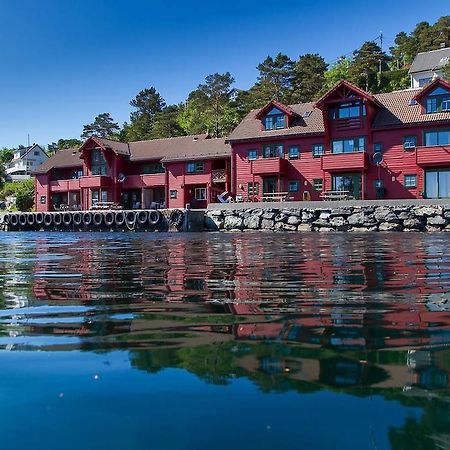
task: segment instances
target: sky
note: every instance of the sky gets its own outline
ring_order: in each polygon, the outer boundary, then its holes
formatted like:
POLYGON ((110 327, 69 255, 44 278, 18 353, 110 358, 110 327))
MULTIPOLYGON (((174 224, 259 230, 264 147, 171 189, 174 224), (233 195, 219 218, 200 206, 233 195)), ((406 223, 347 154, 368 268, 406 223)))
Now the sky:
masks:
POLYGON ((385 49, 393 44, 396 34, 401 31, 410 32, 419 21, 435 22, 439 17, 450 13, 448 0, 429 2, 414 0, 341 1, 297 0, 281 1, 271 0, 185 1, 167 0, 2 0, 0 18, 0 147, 14 147, 27 144, 28 133, 31 141, 44 145, 62 138, 79 138, 84 124, 91 123, 96 115, 108 111, 119 125, 128 120, 131 110, 129 102, 143 88, 154 86, 169 104, 182 102, 210 73, 229 71, 235 77, 235 88, 247 89, 256 81, 257 73, 256 66, 268 56, 282 52, 294 59, 305 53, 319 53, 329 63, 359 47, 364 41, 374 39, 383 31, 385 49))

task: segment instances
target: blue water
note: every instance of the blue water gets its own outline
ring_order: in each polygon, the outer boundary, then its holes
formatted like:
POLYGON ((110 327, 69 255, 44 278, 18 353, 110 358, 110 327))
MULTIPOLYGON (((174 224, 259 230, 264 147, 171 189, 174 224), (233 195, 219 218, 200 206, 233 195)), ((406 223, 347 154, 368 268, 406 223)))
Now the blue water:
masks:
POLYGON ((0 425, 2 449, 169 449, 421 449, 448 448, 450 428, 450 260, 447 234, 329 234, 211 234, 207 235, 2 233, 0 237, 0 425))

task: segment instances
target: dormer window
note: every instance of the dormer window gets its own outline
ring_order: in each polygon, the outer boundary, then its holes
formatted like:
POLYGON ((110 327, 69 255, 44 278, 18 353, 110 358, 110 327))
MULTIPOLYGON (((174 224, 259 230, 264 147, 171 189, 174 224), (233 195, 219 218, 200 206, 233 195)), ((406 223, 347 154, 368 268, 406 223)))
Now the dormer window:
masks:
POLYGON ((353 101, 351 102, 346 102, 335 106, 330 109, 330 119, 332 120, 339 119, 343 119, 354 118, 366 115, 366 109, 364 104, 360 101, 353 101))
POLYGON ((450 92, 442 87, 438 86, 433 90, 429 93, 425 100, 425 108, 427 114, 433 113, 450 111, 450 92))
POLYGON ((286 121, 285 114, 277 108, 273 108, 264 116, 264 126, 265 130, 282 129, 286 127, 286 121))

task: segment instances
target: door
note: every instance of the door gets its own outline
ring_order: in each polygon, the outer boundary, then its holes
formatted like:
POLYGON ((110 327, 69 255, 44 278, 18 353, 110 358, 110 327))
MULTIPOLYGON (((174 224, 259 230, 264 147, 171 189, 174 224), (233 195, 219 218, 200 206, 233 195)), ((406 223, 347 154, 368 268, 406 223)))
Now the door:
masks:
POLYGON ((353 196, 355 199, 360 199, 361 197, 362 177, 360 173, 349 174, 337 175, 333 176, 332 181, 333 191, 347 191, 349 196, 353 196))
POLYGON ((426 171, 425 176, 425 198, 450 198, 450 169, 443 169, 441 170, 436 170, 426 171))
POLYGON ((278 181, 276 177, 264 177, 263 180, 263 194, 272 193, 274 193, 278 191, 278 181))

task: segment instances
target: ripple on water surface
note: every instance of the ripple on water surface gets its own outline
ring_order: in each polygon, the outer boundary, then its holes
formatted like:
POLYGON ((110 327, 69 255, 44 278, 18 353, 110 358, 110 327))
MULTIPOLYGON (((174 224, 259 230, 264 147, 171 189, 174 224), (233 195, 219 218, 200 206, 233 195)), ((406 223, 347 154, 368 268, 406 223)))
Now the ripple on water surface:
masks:
MULTIPOLYGON (((422 448, 431 448, 446 438, 449 427, 450 319, 450 257, 448 236, 443 234, 269 234, 263 233, 225 234, 78 234, 2 233, 0 237, 0 349, 0 357, 17 368, 24 360, 13 355, 27 355, 28 362, 45 355, 62 361, 89 361, 97 355, 108 355, 103 363, 122 366, 124 380, 137 374, 159 374, 161 390, 171 376, 167 370, 179 370, 215 386, 229 385, 230 396, 243 380, 261 393, 335 393, 366 398, 378 395, 380 399, 397 401, 400 409, 395 415, 391 406, 372 403, 386 416, 384 428, 367 432, 367 441, 360 445, 344 439, 340 448, 408 448, 407 433, 429 424, 420 436, 422 448), (439 411, 441 419, 427 422, 426 415, 439 411)), ((259 448, 284 448, 279 438, 294 432, 282 432, 274 442, 269 437, 259 443, 259 448)), ((173 448, 209 448, 196 439, 194 444, 181 447, 175 442, 173 448)), ((315 448, 328 448, 326 438, 317 436, 315 448)), ((224 439, 224 444, 244 448, 245 438, 238 444, 224 439)), ((272 406, 278 408, 289 397, 277 398, 272 406)), ((218 403, 227 410, 233 406, 224 398, 218 403)), ((53 374, 61 373, 61 365, 55 365, 53 374)), ((301 443, 313 445, 304 434, 301 443)))

